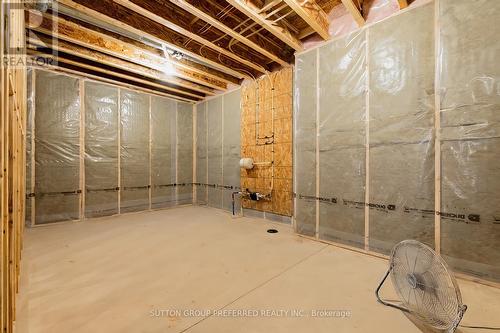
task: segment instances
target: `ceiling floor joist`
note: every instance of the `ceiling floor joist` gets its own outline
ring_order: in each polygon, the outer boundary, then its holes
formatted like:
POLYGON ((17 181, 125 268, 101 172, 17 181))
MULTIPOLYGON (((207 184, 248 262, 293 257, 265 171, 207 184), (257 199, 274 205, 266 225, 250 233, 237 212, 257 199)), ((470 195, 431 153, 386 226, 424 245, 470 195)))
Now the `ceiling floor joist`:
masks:
POLYGON ((329 28, 329 23, 327 15, 323 10, 316 2, 315 0, 311 0, 299 2, 298 0, 284 0, 289 7, 296 13, 317 33, 325 40, 330 39, 329 28))
POLYGON ((399 5, 400 9, 404 9, 404 8, 408 7, 408 1, 406 0, 398 0, 399 5))
POLYGON ((142 75, 148 78, 190 90, 198 92, 205 95, 214 95, 216 90, 200 85, 199 85, 184 79, 169 75, 159 71, 133 63, 117 58, 73 44, 60 40, 58 40, 54 45, 50 39, 34 32, 30 30, 30 36, 26 37, 29 43, 39 48, 48 48, 56 52, 62 52, 83 58, 92 61, 116 68, 120 70, 125 70, 135 74, 142 75))
MULTIPOLYGON (((107 24, 78 11, 74 10, 63 5, 59 4, 58 7, 58 16, 65 19, 76 23, 82 26, 120 40, 126 43, 134 45, 160 57, 164 57, 164 51, 161 45, 155 42, 148 40, 142 36, 136 35, 125 29, 107 24)), ((201 64, 186 57, 178 59, 179 58, 174 59, 178 65, 184 66, 185 68, 203 72, 207 77, 238 85, 242 82, 240 79, 218 70, 201 64)))
POLYGON ((35 68, 43 70, 49 70, 57 72, 65 73, 80 77, 86 78, 94 80, 137 91, 145 92, 150 94, 168 98, 170 98, 185 102, 194 103, 196 102, 190 99, 185 99, 181 97, 169 94, 164 93, 146 88, 133 84, 124 82, 116 79, 108 78, 104 77, 98 73, 91 73, 82 68, 73 68, 60 66, 56 66, 45 63, 46 64, 37 64, 36 60, 36 56, 30 56, 32 65, 30 65, 31 68, 35 68))
POLYGON ((28 45, 28 55, 34 56, 43 59, 49 58, 57 62, 57 65, 64 64, 76 67, 103 75, 107 77, 112 77, 116 80, 123 80, 127 82, 133 82, 133 84, 163 93, 182 98, 187 100, 196 101, 205 98, 202 96, 173 89, 167 86, 139 78, 140 77, 128 75, 122 72, 118 72, 116 69, 111 71, 110 69, 103 68, 97 64, 89 64, 76 57, 72 60, 65 55, 58 54, 57 56, 38 51, 36 50, 36 46, 28 45))
POLYGON ((259 12, 260 10, 256 6, 249 2, 245 0, 227 0, 227 2, 260 25, 270 32, 275 36, 297 51, 302 51, 303 49, 302 42, 291 32, 287 28, 280 25, 264 15, 259 12))
POLYGON ((220 53, 259 72, 263 74, 266 73, 266 69, 260 65, 246 59, 241 56, 215 44, 195 33, 189 30, 190 27, 177 18, 175 14, 163 8, 153 1, 133 0, 113 0, 117 3, 127 8, 164 26, 188 37, 219 52, 220 53))
POLYGON ((144 36, 158 43, 164 44, 169 48, 180 53, 207 64, 212 67, 239 78, 245 78, 251 76, 258 76, 258 72, 250 67, 239 63, 203 45, 156 22, 134 12, 110 0, 56 0, 61 4, 84 13, 92 17, 112 25, 126 29, 140 36, 144 36))
POLYGON ((194 1, 180 0, 169 0, 174 4, 192 14, 230 36, 236 40, 244 44, 279 64, 285 66, 289 64, 289 60, 285 59, 287 58, 269 50, 265 47, 258 44, 252 36, 244 36, 227 26, 222 22, 205 12, 196 7, 194 4, 190 4, 194 1))
MULTIPOLYGON (((169 74, 200 84, 216 89, 221 90, 227 89, 227 83, 220 80, 206 77, 203 72, 185 68, 185 66, 173 59, 168 59, 160 57, 134 45, 129 44, 99 32, 94 31, 63 19, 44 14, 42 22, 38 25, 30 28, 33 30, 56 37, 63 40, 128 61, 163 72, 170 72, 169 74)), ((28 24, 37 20, 28 19, 28 24)), ((29 15, 39 15, 37 14, 29 11, 29 15)))
POLYGON ((351 15, 358 25, 358 26, 362 26, 365 24, 365 20, 363 16, 357 0, 342 0, 342 2, 351 15))

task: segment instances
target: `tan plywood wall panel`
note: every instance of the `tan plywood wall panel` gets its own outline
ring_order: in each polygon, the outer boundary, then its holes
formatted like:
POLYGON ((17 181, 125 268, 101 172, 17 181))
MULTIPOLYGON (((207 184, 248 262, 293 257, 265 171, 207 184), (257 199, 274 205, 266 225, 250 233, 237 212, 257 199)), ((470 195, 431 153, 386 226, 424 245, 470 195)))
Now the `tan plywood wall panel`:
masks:
POLYGON ((292 145, 293 129, 292 112, 292 89, 293 75, 292 68, 285 68, 280 71, 264 76, 243 86, 242 91, 241 140, 241 156, 252 158, 256 163, 273 162, 273 148, 274 150, 274 169, 271 164, 267 165, 257 165, 251 170, 241 170, 241 186, 243 190, 255 191, 264 194, 271 194, 271 200, 255 202, 247 199, 243 199, 242 207, 288 216, 292 216, 292 188, 293 169, 292 162, 293 158, 292 145))

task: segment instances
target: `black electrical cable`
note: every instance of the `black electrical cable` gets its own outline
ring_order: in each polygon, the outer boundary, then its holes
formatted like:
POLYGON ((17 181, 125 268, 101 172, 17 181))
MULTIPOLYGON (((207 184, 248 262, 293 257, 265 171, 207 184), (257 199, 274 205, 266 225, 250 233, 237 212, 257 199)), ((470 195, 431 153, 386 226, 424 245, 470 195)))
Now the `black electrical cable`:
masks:
POLYGON ((459 325, 460 327, 467 328, 475 329, 488 330, 500 330, 500 327, 495 327, 481 326, 463 325, 459 325))

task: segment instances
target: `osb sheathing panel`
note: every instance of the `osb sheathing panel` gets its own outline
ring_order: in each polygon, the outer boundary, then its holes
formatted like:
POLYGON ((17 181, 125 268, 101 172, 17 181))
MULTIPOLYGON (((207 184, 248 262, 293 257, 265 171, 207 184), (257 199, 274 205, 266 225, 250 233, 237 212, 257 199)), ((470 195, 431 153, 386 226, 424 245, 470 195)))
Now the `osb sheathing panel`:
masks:
MULTIPOLYGON (((292 157, 292 123, 292 68, 287 68, 263 77, 258 80, 244 85, 242 89, 241 144, 241 156, 251 158, 256 162, 272 162, 273 145, 264 143, 272 141, 273 129, 273 107, 274 109, 274 186, 271 200, 257 202, 244 199, 242 203, 243 207, 288 216, 292 216, 292 180, 293 176, 292 157)), ((251 170, 241 170, 241 186, 243 190, 247 189, 268 195, 271 191, 273 171, 271 166, 267 165, 256 166, 251 170)))

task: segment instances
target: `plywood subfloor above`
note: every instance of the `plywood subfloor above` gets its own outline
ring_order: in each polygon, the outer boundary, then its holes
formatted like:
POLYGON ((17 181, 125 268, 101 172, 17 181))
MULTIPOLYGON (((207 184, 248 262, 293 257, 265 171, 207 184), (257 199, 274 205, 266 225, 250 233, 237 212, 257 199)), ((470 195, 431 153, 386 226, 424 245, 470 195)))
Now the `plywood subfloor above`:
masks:
MULTIPOLYGON (((289 226, 249 218, 233 219, 222 211, 199 207, 187 207, 32 229, 27 231, 22 272, 20 303, 17 333, 160 332, 219 333, 264 332, 283 333, 304 332, 421 333, 401 312, 378 305, 373 292, 387 266, 387 261, 305 239, 293 234, 289 226), (240 317, 204 317, 169 315, 151 316, 151 310, 182 310, 186 309, 211 310, 223 309, 230 310, 303 310, 307 314, 316 309, 347 310, 352 314, 347 318, 280 317, 276 316, 240 317), (268 227, 278 228, 279 234, 267 234, 268 227)), ((460 281, 465 302, 470 306, 464 322, 495 325, 500 311, 500 290, 468 282, 460 281)), ((389 284, 383 295, 390 299, 396 298, 389 284)))

